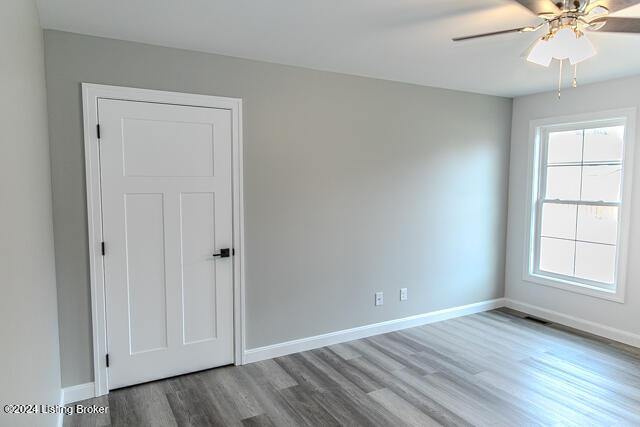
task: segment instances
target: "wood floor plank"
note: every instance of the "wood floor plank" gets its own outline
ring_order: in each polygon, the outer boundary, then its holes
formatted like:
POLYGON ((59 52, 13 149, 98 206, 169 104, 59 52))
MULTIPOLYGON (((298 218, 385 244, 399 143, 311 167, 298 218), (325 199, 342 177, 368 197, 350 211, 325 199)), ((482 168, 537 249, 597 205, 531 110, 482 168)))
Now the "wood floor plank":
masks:
POLYGON ((210 379, 203 379, 208 383, 214 381, 221 385, 225 395, 235 408, 235 410, 239 415, 239 419, 250 418, 261 414, 264 412, 250 390, 248 378, 241 374, 242 369, 236 369, 233 367, 229 367, 216 371, 220 374, 210 379))
POLYGON ((203 425, 222 426, 222 422, 217 421, 222 418, 216 417, 210 419, 202 407, 193 403, 198 402, 198 394, 187 390, 167 393, 166 397, 171 409, 177 425, 182 426, 199 426, 203 425))
POLYGON ((533 340, 523 340, 511 334, 499 331, 495 326, 486 324, 479 321, 469 322, 468 319, 462 318, 454 319, 450 324, 442 325, 457 332, 457 336, 463 337, 463 339, 472 339, 477 343, 489 348, 493 351, 498 351, 502 354, 517 359, 522 359, 527 357, 532 354, 545 352, 549 349, 549 345, 533 340))
POLYGON ((270 360, 261 361, 248 365, 245 368, 252 376, 256 381, 267 382, 271 383, 276 389, 281 389, 297 385, 299 384, 285 372, 273 359, 268 359, 270 360))
POLYGON ((551 356, 559 358, 573 364, 573 365, 587 369, 602 376, 612 381, 620 381, 632 385, 635 389, 640 388, 640 369, 614 358, 605 358, 599 357, 586 353, 579 353, 573 354, 569 357, 565 354, 552 351, 545 353, 551 356))
MULTIPOLYGON (((304 421, 278 391, 283 389, 277 389, 270 383, 253 383, 251 392, 270 421, 277 426, 297 426, 304 425, 304 421)), ((264 419, 258 416, 251 421, 246 422, 257 422, 264 419)), ((242 374, 250 377, 249 371, 242 369, 242 374)), ((245 420, 242 420, 244 425, 245 420)))
POLYGON ((211 411, 216 416, 224 420, 228 420, 229 424, 235 425, 239 425, 244 415, 238 411, 237 404, 232 400, 232 396, 228 395, 222 383, 218 380, 220 377, 219 369, 206 372, 210 375, 203 375, 200 373, 191 377, 192 383, 192 387, 204 395, 204 399, 211 405, 211 411))
MULTIPOLYGON (((535 322, 528 321, 520 317, 511 315, 510 318, 512 324, 511 328, 520 332, 528 333, 530 338, 537 339, 539 338, 549 340, 554 343, 554 350, 570 349, 571 350, 590 353, 595 356, 612 357, 629 362, 640 369, 640 359, 637 354, 631 351, 621 351, 619 347, 626 347, 620 343, 615 343, 609 340, 557 324, 542 325, 535 322)), ((481 321, 499 316, 508 316, 500 312, 487 312, 479 315, 478 320, 481 321)))
POLYGON ((358 388, 364 393, 368 393, 380 389, 385 387, 361 371, 354 368, 348 364, 340 362, 339 356, 328 348, 321 348, 312 352, 312 354, 331 366, 345 378, 358 388))
POLYGON ((569 370, 548 364, 534 359, 525 362, 530 366, 534 367, 547 374, 552 378, 563 382, 568 392, 591 404, 595 408, 602 412, 617 418, 621 421, 632 422, 640 426, 640 414, 635 414, 632 412, 640 406, 640 402, 632 399, 620 393, 614 392, 598 384, 583 379, 583 377, 576 375, 574 370, 569 370), (614 403, 611 399, 615 399, 614 403))
MULTIPOLYGON (((511 395, 501 390, 483 382, 475 375, 454 365, 449 364, 445 362, 441 362, 439 366, 440 373, 453 383, 455 388, 462 388, 459 391, 462 396, 467 396, 474 398, 493 410, 503 415, 509 415, 520 422, 529 425, 533 425, 539 423, 548 425, 557 419, 553 417, 549 417, 532 408, 516 396, 511 395)), ((399 376, 407 382, 419 388, 425 380, 404 374, 399 376)), ((414 357, 420 357, 419 354, 414 357)))
POLYGON ((636 405, 640 405, 640 382, 637 378, 634 372, 627 371, 626 375, 615 371, 614 372, 608 371, 605 375, 593 365, 586 366, 569 361, 550 353, 547 353, 533 357, 534 360, 551 365, 573 376, 603 388, 613 394, 634 400, 636 405))
POLYGON ((353 420, 363 420, 365 425, 396 425, 398 420, 394 415, 377 406, 362 389, 350 378, 368 378, 375 381, 375 377, 362 370, 354 369, 354 366, 363 356, 349 360, 351 366, 341 369, 354 375, 343 375, 342 371, 318 357, 316 351, 301 353, 306 368, 318 377, 324 377, 326 382, 324 392, 314 394, 314 396, 321 404, 326 405, 334 411, 344 408, 348 410, 349 417, 353 420))
POLYGON ((111 417, 113 426, 125 425, 137 425, 142 427, 159 425, 172 427, 177 425, 175 418, 165 394, 158 383, 149 383, 123 390, 116 391, 115 396, 109 395, 109 407, 115 406, 111 417), (119 403, 115 405, 112 404, 112 396, 119 403))
POLYGON ((389 411, 398 415, 398 416, 406 425, 418 427, 423 426, 437 426, 441 425, 428 416, 411 405, 406 401, 388 389, 381 389, 369 393, 370 396, 389 411))
POLYGON ((418 375, 424 375, 429 373, 429 370, 425 370, 418 364, 413 362, 410 357, 414 352, 405 353, 397 351, 398 345, 402 344, 402 340, 392 340, 391 344, 383 345, 369 340, 369 344, 381 354, 383 354, 387 357, 397 362, 401 366, 396 369, 408 369, 413 371, 418 375))
MULTIPOLYGON (((81 414, 73 416, 63 416, 63 427, 102 427, 111 425, 110 411, 108 411, 104 414, 81 414)), ((87 401, 77 402, 78 404, 89 405, 94 404, 100 406, 104 406, 108 407, 108 396, 102 396, 95 399, 91 399, 87 401)))
POLYGON ((108 395, 82 403, 108 406, 108 414, 64 416, 64 427, 136 426, 335 426, 339 425, 394 426, 435 425, 458 426, 531 426, 640 425, 640 350, 554 324, 543 324, 525 319, 521 312, 500 309, 267 360, 244 366, 228 366, 113 391, 108 395))
POLYGON ((312 397, 318 392, 303 386, 305 385, 299 385, 280 390, 277 393, 281 395, 289 403, 293 409, 304 422, 305 425, 339 426, 339 422, 322 406, 312 397))
POLYGON ((260 415, 249 418, 241 420, 244 427, 272 427, 276 425, 271 421, 268 415, 262 414, 260 415))
POLYGON ((423 363, 431 366, 432 370, 435 369, 434 373, 440 372, 443 364, 455 366, 472 374, 479 373, 482 369, 482 367, 452 350, 448 351, 445 349, 437 349, 437 338, 424 336, 423 340, 427 343, 433 344, 425 347, 425 350, 412 356, 413 360, 421 360, 423 363))
POLYGON ((480 425, 484 426, 493 425, 505 426, 514 425, 519 425, 515 420, 492 411, 481 401, 477 397, 467 393, 460 393, 459 389, 455 387, 454 382, 441 373, 431 374, 424 377, 422 391, 431 397, 443 406, 453 412, 473 425, 480 425))
POLYGON ((378 365, 382 366, 386 369, 392 371, 398 369, 402 369, 404 366, 396 360, 386 354, 381 352, 369 342, 364 339, 351 342, 350 345, 365 355, 371 360, 375 361, 378 365))
POLYGON ((552 400, 554 400, 582 415, 587 423, 600 423, 600 425, 611 425, 619 421, 610 415, 602 412, 589 403, 580 398, 577 392, 563 383, 544 373, 534 368, 521 363, 515 363, 511 364, 504 360, 496 360, 495 368, 491 371, 501 376, 517 382, 530 390, 538 393, 552 400))
POLYGON ((523 400, 533 408, 539 408, 546 416, 560 419, 560 425, 577 426, 591 425, 593 422, 589 417, 574 409, 544 394, 532 389, 525 384, 516 380, 499 375, 494 372, 487 371, 476 375, 480 381, 485 383, 523 400))
MULTIPOLYGON (((409 403, 443 425, 449 425, 460 426, 471 425, 457 414, 449 410, 436 401, 426 393, 421 393, 419 386, 403 381, 399 375, 405 371, 403 370, 387 371, 383 368, 368 360, 365 356, 348 361, 381 383, 386 384, 387 388, 400 396, 409 403)), ((423 378, 416 376, 415 371, 410 370, 410 376, 414 378, 423 378)))
POLYGON ((389 426, 402 425, 401 420, 392 413, 379 405, 366 394, 348 395, 340 390, 329 393, 315 393, 313 398, 322 406, 342 425, 369 426, 377 426, 384 427, 389 426))
POLYGON ((299 354, 296 354, 274 359, 287 374, 296 381, 298 385, 320 392, 325 391, 327 386, 321 375, 320 378, 316 373, 312 372, 305 368, 303 360, 299 354))
POLYGON ((361 356, 362 354, 354 348, 347 343, 342 343, 326 347, 330 350, 339 355, 342 359, 347 360, 357 357, 361 356))

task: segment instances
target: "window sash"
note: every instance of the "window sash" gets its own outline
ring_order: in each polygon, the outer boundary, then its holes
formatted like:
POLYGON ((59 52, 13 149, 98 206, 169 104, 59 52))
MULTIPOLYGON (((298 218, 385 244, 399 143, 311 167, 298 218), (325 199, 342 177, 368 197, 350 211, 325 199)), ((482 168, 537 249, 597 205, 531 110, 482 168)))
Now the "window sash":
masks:
MULTIPOLYGON (((580 239, 572 239, 553 236, 551 236, 541 235, 540 238, 552 239, 566 241, 570 242, 585 243, 600 245, 614 247, 618 246, 616 245, 618 244, 614 244, 599 242, 591 241, 580 239)), ((570 276, 568 277, 572 277, 574 276, 570 276)))
MULTIPOLYGON (((539 159, 539 170, 537 176, 538 181, 536 186, 537 190, 535 201, 534 239, 533 252, 531 260, 533 263, 531 271, 534 275, 553 278, 575 285, 584 285, 599 289, 614 290, 618 279, 618 265, 616 260, 614 284, 594 281, 570 275, 566 275, 540 270, 540 251, 542 238, 556 238, 542 235, 542 211, 544 204, 563 204, 577 206, 589 206, 618 207, 618 238, 615 244, 603 244, 604 245, 616 247, 616 258, 618 258, 620 240, 619 236, 622 216, 622 201, 598 201, 558 199, 546 199, 547 173, 548 168, 567 166, 624 166, 624 158, 619 161, 589 161, 548 163, 549 133, 561 130, 580 130, 584 131, 595 128, 607 127, 603 122, 590 124, 583 124, 579 127, 567 126, 543 129, 540 135, 540 146, 538 151, 539 159)), ((602 244, 597 242, 592 242, 575 239, 557 239, 565 241, 602 244)), ((583 151, 584 149, 584 132, 583 134, 583 151)), ((625 137, 624 146, 628 142, 625 137)))
POLYGON ((623 162, 615 160, 609 161, 597 161, 575 162, 565 162, 547 163, 545 167, 551 167, 574 166, 622 166, 623 162))
POLYGON ((614 207, 621 207, 622 203, 618 201, 614 202, 596 201, 584 201, 561 199, 539 199, 537 203, 546 204, 561 204, 583 206, 591 206, 614 207))

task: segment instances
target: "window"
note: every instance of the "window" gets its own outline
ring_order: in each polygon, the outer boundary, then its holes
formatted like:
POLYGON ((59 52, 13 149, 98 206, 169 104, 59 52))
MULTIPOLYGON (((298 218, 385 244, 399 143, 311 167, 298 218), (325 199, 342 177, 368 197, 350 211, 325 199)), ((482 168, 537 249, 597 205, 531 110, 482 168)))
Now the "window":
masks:
POLYGON ((528 263, 526 274, 532 281, 590 294, 612 294, 620 299, 622 294, 620 285, 624 275, 625 239, 625 225, 628 215, 624 194, 629 182, 630 169, 625 158, 630 160, 629 123, 632 117, 630 112, 629 116, 577 122, 543 124, 535 127, 534 155, 534 167, 532 183, 531 224, 527 257, 528 263))

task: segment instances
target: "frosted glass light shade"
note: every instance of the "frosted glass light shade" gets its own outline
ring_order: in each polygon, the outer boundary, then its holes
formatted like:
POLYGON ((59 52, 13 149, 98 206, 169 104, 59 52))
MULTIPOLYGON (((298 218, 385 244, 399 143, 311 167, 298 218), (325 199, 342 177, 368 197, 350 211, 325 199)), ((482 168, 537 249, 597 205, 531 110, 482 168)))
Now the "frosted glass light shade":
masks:
POLYGON ((527 61, 546 67, 549 66, 553 58, 553 50, 551 41, 545 40, 544 38, 540 38, 533 43, 529 49, 527 56, 527 61))
POLYGON ((528 61, 547 67, 550 65, 552 59, 563 60, 568 58, 572 66, 587 59, 596 54, 595 48, 586 35, 578 37, 574 31, 570 28, 562 28, 552 37, 547 40, 544 37, 536 41, 530 48, 527 57, 528 61))

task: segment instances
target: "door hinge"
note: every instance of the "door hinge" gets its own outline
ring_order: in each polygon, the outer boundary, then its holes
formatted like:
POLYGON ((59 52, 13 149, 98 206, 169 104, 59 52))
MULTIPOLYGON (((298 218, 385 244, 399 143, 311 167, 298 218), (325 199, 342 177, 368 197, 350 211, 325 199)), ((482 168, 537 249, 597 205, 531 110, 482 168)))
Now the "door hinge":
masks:
POLYGON ((109 367, 110 365, 109 358, 109 354, 106 354, 106 367, 109 367))
POLYGON ((101 138, 100 125, 101 124, 97 124, 96 126, 97 134, 97 138, 99 139, 101 138))
POLYGON ((101 243, 101 252, 102 256, 105 256, 106 252, 105 247, 105 243, 103 240, 101 243))

